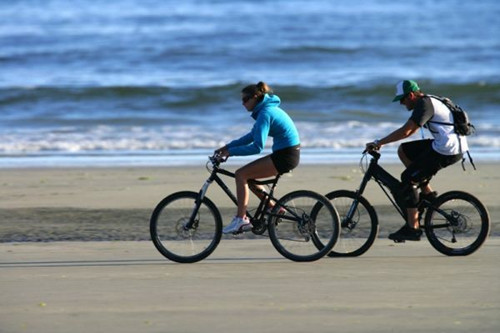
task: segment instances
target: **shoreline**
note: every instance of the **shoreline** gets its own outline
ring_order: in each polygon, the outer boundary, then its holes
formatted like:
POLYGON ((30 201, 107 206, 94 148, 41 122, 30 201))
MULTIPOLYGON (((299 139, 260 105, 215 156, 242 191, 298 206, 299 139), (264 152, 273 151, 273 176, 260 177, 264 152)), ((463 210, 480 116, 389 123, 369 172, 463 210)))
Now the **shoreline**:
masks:
MULTIPOLYGON (((206 164, 207 156, 212 155, 213 150, 209 149, 183 150, 166 152, 162 151, 127 152, 89 153, 43 153, 0 155, 0 170, 17 169, 60 168, 108 168, 112 167, 125 168, 155 168, 182 167, 187 166, 194 167, 206 164)), ((320 148, 304 147, 301 156, 301 165, 307 166, 316 165, 344 165, 357 164, 361 158, 363 148, 359 147, 353 148, 320 148)), ((500 163, 500 149, 496 148, 476 147, 471 147, 473 160, 479 164, 489 164, 500 163)), ((384 148, 382 161, 387 164, 399 164, 400 162, 397 156, 397 145, 391 144, 384 148)), ((233 166, 242 165, 254 160, 256 156, 242 156, 230 159, 226 164, 233 166)), ((262 155, 266 155, 271 153, 270 149, 266 148, 262 155)))

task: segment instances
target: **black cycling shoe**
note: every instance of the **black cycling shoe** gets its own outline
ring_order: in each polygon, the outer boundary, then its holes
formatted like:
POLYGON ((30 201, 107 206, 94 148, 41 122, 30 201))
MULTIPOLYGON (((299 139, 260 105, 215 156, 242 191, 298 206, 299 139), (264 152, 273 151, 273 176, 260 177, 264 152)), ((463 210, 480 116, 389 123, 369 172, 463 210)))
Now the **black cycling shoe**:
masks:
POLYGON ((422 231, 423 230, 411 228, 406 224, 396 232, 393 233, 388 236, 388 238, 395 241, 396 242, 402 242, 407 240, 410 241, 420 241, 421 235, 422 235, 422 231))

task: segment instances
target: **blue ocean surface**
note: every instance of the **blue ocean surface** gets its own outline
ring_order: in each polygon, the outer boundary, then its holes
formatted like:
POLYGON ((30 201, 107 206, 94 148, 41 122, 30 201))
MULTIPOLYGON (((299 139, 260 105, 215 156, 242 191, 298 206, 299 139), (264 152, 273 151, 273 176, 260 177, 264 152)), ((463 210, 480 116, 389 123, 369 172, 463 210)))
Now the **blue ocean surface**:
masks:
MULTIPOLYGON (((459 1, 455 0, 404 2, 381 0, 350 1, 302 0, 232 1, 226 0, 127 0, 113 1, 95 0, 61 1, 14 0, 0 2, 0 167, 81 166, 157 166, 199 164, 215 149, 250 130, 254 122, 241 104, 240 91, 247 84, 266 81, 282 99, 282 106, 296 122, 302 141, 302 163, 350 163, 359 161, 365 143, 385 135, 405 122, 410 115, 401 105, 391 102, 397 82, 402 79, 416 79, 424 92, 448 96, 467 110, 478 131, 468 139, 475 161, 500 161, 500 3, 496 0, 459 1)), ((396 162, 396 143, 385 148, 384 160, 396 162)), ((243 163, 249 158, 234 158, 233 163, 243 163)))

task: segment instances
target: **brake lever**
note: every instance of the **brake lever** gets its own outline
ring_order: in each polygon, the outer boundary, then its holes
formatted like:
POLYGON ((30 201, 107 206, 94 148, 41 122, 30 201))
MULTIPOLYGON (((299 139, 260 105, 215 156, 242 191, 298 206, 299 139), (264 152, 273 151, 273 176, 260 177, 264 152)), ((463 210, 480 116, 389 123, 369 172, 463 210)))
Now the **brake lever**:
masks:
POLYGON ((227 161, 228 157, 222 157, 222 156, 218 154, 214 154, 214 155, 209 157, 210 161, 214 164, 218 164, 223 163, 227 161))

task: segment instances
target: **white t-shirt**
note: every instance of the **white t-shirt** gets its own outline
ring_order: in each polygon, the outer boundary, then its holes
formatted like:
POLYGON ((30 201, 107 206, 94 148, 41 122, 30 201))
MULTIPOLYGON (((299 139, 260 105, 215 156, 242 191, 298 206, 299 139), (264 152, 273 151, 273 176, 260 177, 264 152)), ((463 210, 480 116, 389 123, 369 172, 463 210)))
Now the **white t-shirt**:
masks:
POLYGON ((433 123, 433 122, 453 123, 453 117, 451 112, 445 104, 438 100, 428 96, 424 96, 417 103, 410 118, 421 127, 424 126, 430 131, 434 139, 432 146, 435 151, 443 155, 456 155, 468 151, 468 144, 465 136, 460 136, 454 132, 454 128, 453 125, 446 125, 433 123))

